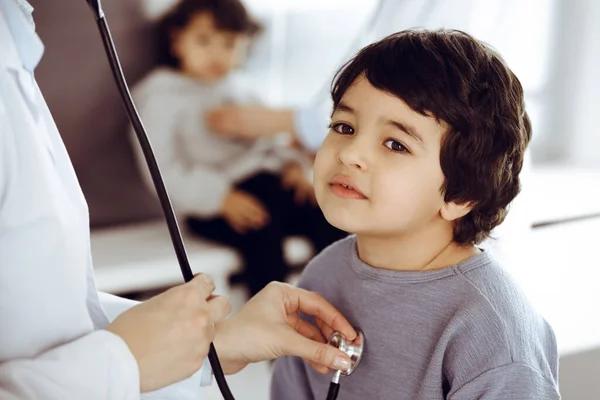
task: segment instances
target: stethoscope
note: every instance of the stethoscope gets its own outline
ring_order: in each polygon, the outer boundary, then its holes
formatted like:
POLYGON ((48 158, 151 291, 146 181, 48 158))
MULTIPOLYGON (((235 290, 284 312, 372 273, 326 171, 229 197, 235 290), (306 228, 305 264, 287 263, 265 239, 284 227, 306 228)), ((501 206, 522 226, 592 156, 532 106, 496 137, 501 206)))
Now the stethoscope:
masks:
MULTIPOLYGON (((109 62, 129 119, 133 127, 147 163, 160 203, 184 280, 188 282, 194 278, 188 259, 180 230, 152 148, 130 94, 117 53, 101 4, 101 0, 86 0, 94 12, 109 62)), ((340 379, 341 375, 348 376, 357 369, 363 354, 365 341, 363 333, 359 331, 359 335, 353 342, 349 342, 338 332, 332 335, 328 343, 346 353, 351 360, 351 368, 345 371, 334 372, 326 400, 336 400, 339 391, 340 379)), ((228 386, 214 345, 211 342, 208 355, 216 382, 225 400, 235 400, 228 386)))

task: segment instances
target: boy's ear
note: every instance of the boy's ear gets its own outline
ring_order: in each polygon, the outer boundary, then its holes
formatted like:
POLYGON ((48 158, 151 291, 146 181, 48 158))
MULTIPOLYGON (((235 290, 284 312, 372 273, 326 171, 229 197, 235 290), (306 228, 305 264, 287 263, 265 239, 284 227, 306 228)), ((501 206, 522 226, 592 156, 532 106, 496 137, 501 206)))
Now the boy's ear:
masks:
POLYGON ((466 215, 474 208, 475 204, 470 202, 463 203, 447 202, 449 203, 444 203, 440 211, 440 214, 443 219, 450 222, 454 221, 463 217, 466 215))

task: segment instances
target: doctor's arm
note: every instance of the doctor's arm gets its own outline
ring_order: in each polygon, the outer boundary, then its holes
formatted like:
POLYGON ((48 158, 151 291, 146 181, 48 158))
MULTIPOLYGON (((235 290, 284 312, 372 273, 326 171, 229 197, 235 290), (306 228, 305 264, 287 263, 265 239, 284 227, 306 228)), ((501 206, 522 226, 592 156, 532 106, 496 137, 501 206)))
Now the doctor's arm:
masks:
MULTIPOLYGON (((235 374, 251 363, 274 359, 281 356, 290 355, 305 359, 319 372, 328 373, 331 369, 347 369, 349 361, 345 355, 333 347, 326 345, 325 337, 329 337, 335 331, 342 332, 347 338, 354 338, 356 333, 347 320, 332 306, 318 294, 281 283, 273 282, 253 298, 240 310, 232 316, 217 323, 213 340, 226 374, 235 374), (319 326, 311 325, 299 317, 300 313, 314 316, 319 326)), ((101 299, 109 317, 114 317, 128 307, 138 303, 102 293, 101 299)), ((156 398, 188 398, 172 395, 181 389, 181 383, 156 392, 168 397, 157 396, 156 398)), ((194 387, 188 385, 185 393, 192 399, 194 387)))
POLYGON ((326 111, 316 107, 310 107, 291 109, 278 109, 261 106, 234 106, 228 105, 213 110, 206 115, 206 123, 212 130, 225 136, 252 138, 257 138, 265 136, 272 136, 282 132, 289 132, 306 150, 316 151, 320 146, 326 136, 329 117, 326 111))
POLYGON ((0 399, 107 399, 127 400, 140 398, 140 393, 156 390, 189 377, 200 369, 208 353, 208 347, 214 336, 214 324, 226 316, 230 310, 229 302, 223 297, 210 297, 215 285, 207 276, 199 275, 190 282, 171 289, 124 312, 104 330, 99 330, 58 346, 34 357, 7 361, 0 365, 0 399))
POLYGON ((106 331, 97 331, 63 345, 54 348, 32 358, 11 360, 0 364, 0 400, 15 399, 24 400, 45 399, 72 399, 76 398, 99 399, 128 399, 139 398, 140 389, 137 364, 126 345, 119 337, 106 331))
MULTIPOLYGON (((14 298, 9 302, 3 302, 0 306, 0 313, 4 317, 0 329, 3 358, 0 362, 0 400, 15 399, 25 400, 42 399, 71 399, 75 398, 100 399, 129 399, 139 397, 140 387, 136 362, 124 341, 117 336, 106 331, 99 331, 82 336, 72 341, 66 341, 43 352, 26 357, 9 355, 16 350, 6 345, 12 329, 19 325, 20 312, 28 312, 27 301, 14 298)), ((9 82, 0 73, 0 212, 9 195, 11 188, 18 183, 17 142, 18 136, 14 129, 14 124, 10 116, 8 105, 17 103, 9 82)), ((48 258, 48 254, 38 250, 34 255, 27 254, 17 257, 21 265, 10 265, 10 253, 18 248, 19 232, 13 234, 4 232, 3 240, 0 240, 0 255, 3 271, 34 271, 40 260, 48 258)), ((15 277, 12 281, 2 281, 3 293, 15 292, 14 285, 31 285, 26 281, 18 281, 19 275, 13 273, 7 276, 15 277)), ((28 240, 39 239, 35 237, 28 240)))
MULTIPOLYGON (((327 373, 332 369, 348 369, 349 361, 346 355, 335 348, 327 345, 325 340, 336 331, 353 340, 357 334, 346 318, 319 294, 278 282, 272 282, 229 318, 220 320, 215 324, 214 343, 226 374, 235 374, 251 363, 269 360, 288 355, 299 357, 304 359, 319 372, 327 373), (314 317, 317 326, 309 323, 300 317, 301 313, 314 317)), ((107 301, 113 303, 109 308, 108 314, 119 313, 122 308, 128 306, 127 302, 136 303, 110 295, 103 295, 102 302, 105 307, 107 301)))

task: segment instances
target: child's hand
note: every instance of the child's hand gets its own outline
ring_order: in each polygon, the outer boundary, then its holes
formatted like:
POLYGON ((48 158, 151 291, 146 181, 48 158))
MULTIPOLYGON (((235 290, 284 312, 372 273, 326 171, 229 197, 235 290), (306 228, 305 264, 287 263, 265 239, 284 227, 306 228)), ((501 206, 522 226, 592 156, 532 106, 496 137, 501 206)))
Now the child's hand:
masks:
POLYGON ((269 215, 265 206, 255 197, 241 190, 232 190, 225 199, 222 210, 222 215, 236 232, 243 234, 252 229, 257 230, 262 228, 269 223, 269 215))
POLYGON ((317 203, 314 190, 312 183, 308 180, 304 171, 301 165, 297 163, 289 163, 284 169, 282 176, 282 184, 285 189, 292 190, 295 192, 295 200, 298 205, 305 204, 308 200, 316 207, 317 203))

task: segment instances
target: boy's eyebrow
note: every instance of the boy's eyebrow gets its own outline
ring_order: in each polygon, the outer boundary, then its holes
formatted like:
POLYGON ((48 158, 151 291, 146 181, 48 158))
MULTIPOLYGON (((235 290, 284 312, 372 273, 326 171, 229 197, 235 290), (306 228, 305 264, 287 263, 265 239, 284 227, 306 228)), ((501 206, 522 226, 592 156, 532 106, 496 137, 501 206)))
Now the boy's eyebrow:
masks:
POLYGON ((353 114, 355 114, 355 110, 353 108, 342 102, 339 102, 335 108, 334 107, 333 113, 337 112, 335 111, 343 112, 347 112, 353 114))
POLYGON ((392 120, 388 120, 385 124, 390 125, 404 132, 410 136, 422 145, 426 145, 421 135, 417 132, 415 128, 397 121, 392 120))

